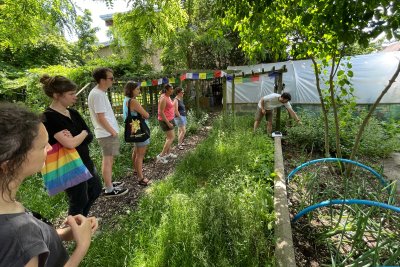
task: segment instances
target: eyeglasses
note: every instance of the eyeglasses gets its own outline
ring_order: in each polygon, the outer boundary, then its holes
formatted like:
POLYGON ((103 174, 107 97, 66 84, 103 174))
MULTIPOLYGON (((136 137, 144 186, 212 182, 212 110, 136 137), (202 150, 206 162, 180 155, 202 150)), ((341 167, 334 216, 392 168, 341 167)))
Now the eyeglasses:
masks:
POLYGON ((114 77, 108 77, 105 79, 108 79, 112 81, 114 80, 114 77))

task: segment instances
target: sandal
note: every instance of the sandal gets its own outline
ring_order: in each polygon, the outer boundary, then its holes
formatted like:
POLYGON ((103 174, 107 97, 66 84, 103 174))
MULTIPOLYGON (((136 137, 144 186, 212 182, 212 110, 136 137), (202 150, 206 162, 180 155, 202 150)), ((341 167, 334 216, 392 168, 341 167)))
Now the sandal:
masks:
POLYGON ((146 186, 150 184, 151 184, 151 180, 145 179, 139 180, 139 185, 146 186))

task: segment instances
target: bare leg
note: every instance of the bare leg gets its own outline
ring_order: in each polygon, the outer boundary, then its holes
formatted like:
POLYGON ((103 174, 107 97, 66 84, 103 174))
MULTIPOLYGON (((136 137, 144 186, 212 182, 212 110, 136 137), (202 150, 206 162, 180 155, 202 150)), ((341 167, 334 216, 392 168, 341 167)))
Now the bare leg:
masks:
POLYGON ((259 126, 260 122, 261 121, 257 121, 257 119, 254 123, 254 134, 259 126))
POLYGON ((160 155, 160 156, 164 157, 166 155, 170 153, 170 148, 173 142, 175 137, 175 133, 174 130, 171 130, 166 132, 166 140, 162 151, 160 155))
POLYGON ((142 146, 144 147, 135 147, 135 156, 136 154, 134 165, 137 172, 138 179, 139 181, 144 179, 142 169, 144 156, 145 156, 147 148, 147 146, 142 146))
POLYGON ((186 130, 185 126, 182 126, 178 128, 178 144, 182 144, 183 142, 183 140, 185 136, 186 130))
POLYGON ((133 168, 133 172, 135 172, 137 170, 135 165, 136 153, 136 147, 133 147, 132 152, 132 156, 133 168))
POLYGON ((272 121, 267 121, 266 130, 267 128, 267 134, 271 134, 272 132, 272 121))
POLYGON ((110 188, 111 186, 112 188, 112 169, 114 158, 114 156, 103 156, 102 163, 102 174, 106 187, 110 188))

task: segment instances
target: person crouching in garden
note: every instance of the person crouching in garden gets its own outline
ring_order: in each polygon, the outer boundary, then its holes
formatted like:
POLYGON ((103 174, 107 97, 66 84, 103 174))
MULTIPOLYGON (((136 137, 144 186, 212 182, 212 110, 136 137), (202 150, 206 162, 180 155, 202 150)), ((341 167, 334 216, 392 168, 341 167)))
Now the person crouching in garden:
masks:
POLYGON ((177 155, 170 152, 171 147, 173 142, 175 138, 174 128, 175 124, 174 119, 175 115, 175 111, 173 102, 170 97, 174 91, 172 85, 166 83, 163 93, 160 97, 158 105, 158 118, 159 124, 161 128, 166 134, 166 139, 163 148, 162 152, 158 155, 155 162, 168 163, 168 158, 177 158, 177 155))
POLYGON ((297 123, 301 124, 300 120, 296 113, 293 109, 289 101, 291 100, 291 95, 287 92, 280 94, 274 93, 264 96, 259 100, 257 110, 255 114, 255 119, 253 131, 255 133, 260 123, 263 116, 265 115, 266 119, 266 123, 267 134, 271 134, 272 130, 272 126, 273 110, 276 108, 283 106, 287 109, 291 117, 296 120, 297 123))
POLYGON ((86 254, 90 245, 92 236, 98 227, 98 223, 95 217, 86 218, 82 215, 68 216, 65 222, 66 227, 62 229, 55 229, 47 223, 37 218, 30 212, 26 210, 22 203, 16 200, 17 193, 20 186, 26 178, 40 171, 44 165, 48 150, 52 149, 48 142, 48 134, 45 127, 42 123, 40 117, 24 108, 11 103, 0 103, 0 226, 0 266, 78 266, 86 254), (63 245, 62 241, 75 241, 76 245, 70 257, 67 251, 63 245))
POLYGON ((176 89, 175 88, 176 96, 174 100, 175 114, 175 123, 178 127, 178 149, 183 150, 183 141, 185 136, 186 130, 186 126, 187 122, 185 106, 183 100, 184 92, 182 88, 178 87, 176 89))
POLYGON ((92 176, 89 180, 80 183, 65 190, 69 201, 69 207, 68 214, 71 215, 81 214, 87 216, 92 205, 101 193, 102 185, 94 164, 89 154, 89 144, 93 141, 93 136, 88 126, 79 113, 74 109, 70 108, 77 100, 76 92, 77 86, 74 82, 62 76, 57 76, 51 77, 44 74, 40 81, 43 85, 43 89, 46 95, 52 99, 51 104, 44 112, 44 124, 49 135, 49 142, 51 146, 59 142, 63 147, 70 148, 75 148, 86 167, 92 176))
MULTIPOLYGON (((124 90, 125 98, 123 104, 123 112, 124 122, 128 114, 128 102, 132 117, 133 116, 137 116, 139 112, 139 114, 145 119, 149 119, 149 114, 142 106, 136 98, 141 93, 140 86, 136 82, 130 81, 125 85, 124 90)), ((142 165, 143 167, 143 160, 147 150, 147 148, 150 143, 150 137, 148 139, 142 142, 135 142, 134 147, 132 153, 132 160, 134 168, 137 174, 139 184, 142 185, 147 186, 151 181, 143 176, 142 165)))

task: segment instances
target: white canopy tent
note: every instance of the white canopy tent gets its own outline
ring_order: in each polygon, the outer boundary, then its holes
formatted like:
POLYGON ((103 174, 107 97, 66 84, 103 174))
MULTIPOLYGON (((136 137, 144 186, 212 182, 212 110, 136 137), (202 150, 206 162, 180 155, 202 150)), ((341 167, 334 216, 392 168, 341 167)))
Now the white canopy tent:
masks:
MULTIPOLYGON (((358 104, 369 104, 374 103, 377 98, 385 87, 396 70, 400 60, 400 52, 383 52, 379 53, 351 57, 349 61, 352 65, 352 70, 354 75, 351 81, 355 89, 356 100, 358 104)), ((286 65, 287 72, 283 73, 283 83, 286 85, 284 91, 292 95, 292 103, 307 104, 316 104, 320 103, 315 81, 314 67, 311 60, 302 60, 298 61, 292 61, 244 66, 230 66, 227 70, 234 70, 237 75, 256 73, 264 71, 270 71, 272 68, 279 69, 286 65)), ((267 74, 261 76, 258 82, 235 83, 235 103, 257 103, 262 96, 272 93, 274 89, 275 77, 267 74)), ((398 78, 383 98, 380 103, 385 104, 400 104, 400 83, 398 78)), ((232 103, 232 81, 227 81, 227 103, 232 103)), ((321 88, 325 88, 321 81, 321 88)))

